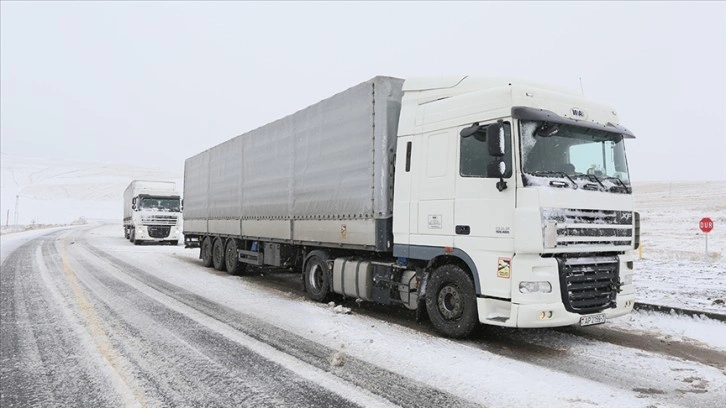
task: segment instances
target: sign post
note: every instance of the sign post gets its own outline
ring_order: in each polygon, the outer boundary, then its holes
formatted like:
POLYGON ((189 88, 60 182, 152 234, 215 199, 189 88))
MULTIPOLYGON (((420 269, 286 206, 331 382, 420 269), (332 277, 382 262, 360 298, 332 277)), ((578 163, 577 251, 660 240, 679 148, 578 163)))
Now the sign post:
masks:
POLYGON ((706 262, 708 262, 708 233, 712 231, 714 224, 712 220, 708 217, 705 217, 700 220, 699 225, 700 230, 705 233, 705 254, 706 262))

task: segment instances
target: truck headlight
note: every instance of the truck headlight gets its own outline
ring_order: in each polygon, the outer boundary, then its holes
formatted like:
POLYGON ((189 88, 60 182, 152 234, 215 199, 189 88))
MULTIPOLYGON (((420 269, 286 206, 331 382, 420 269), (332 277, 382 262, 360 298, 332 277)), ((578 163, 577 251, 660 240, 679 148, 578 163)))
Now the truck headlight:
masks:
POLYGON ((551 293, 552 287, 550 283, 546 281, 537 281, 533 282, 529 281, 524 281, 519 283, 519 289, 520 293, 551 293))

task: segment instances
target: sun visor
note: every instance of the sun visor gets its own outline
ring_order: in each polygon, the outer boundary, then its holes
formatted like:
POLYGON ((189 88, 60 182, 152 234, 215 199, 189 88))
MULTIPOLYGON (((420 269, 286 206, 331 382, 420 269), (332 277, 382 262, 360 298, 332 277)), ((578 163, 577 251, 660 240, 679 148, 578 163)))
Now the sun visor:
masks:
POLYGON ((635 138, 634 134, 623 126, 616 124, 608 123, 604 125, 588 121, 579 120, 563 117, 549 110, 527 107, 518 106, 512 108, 512 117, 521 120, 531 120, 577 126, 614 133, 620 134, 625 138, 635 138))

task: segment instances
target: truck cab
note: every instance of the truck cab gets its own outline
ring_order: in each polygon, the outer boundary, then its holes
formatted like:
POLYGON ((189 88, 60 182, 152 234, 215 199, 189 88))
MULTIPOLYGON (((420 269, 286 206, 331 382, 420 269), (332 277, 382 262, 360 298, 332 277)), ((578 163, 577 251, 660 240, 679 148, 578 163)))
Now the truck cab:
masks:
POLYGON ((633 266, 639 241, 639 221, 634 205, 624 143, 635 135, 619 124, 615 110, 570 94, 527 83, 464 77, 438 80, 406 80, 398 130, 393 207, 393 255, 403 263, 413 260, 426 260, 433 274, 425 275, 418 288, 418 299, 425 299, 428 312, 437 329, 457 337, 456 327, 466 310, 467 289, 456 279, 435 278, 437 266, 447 270, 439 275, 451 276, 453 269, 470 280, 478 322, 511 327, 537 327, 596 324, 631 311, 634 303, 633 266))
POLYGON ((144 243, 162 243, 177 245, 180 237, 181 211, 181 202, 179 194, 175 191, 175 182, 143 181, 135 180, 129 185, 124 194, 124 236, 136 245, 144 243))

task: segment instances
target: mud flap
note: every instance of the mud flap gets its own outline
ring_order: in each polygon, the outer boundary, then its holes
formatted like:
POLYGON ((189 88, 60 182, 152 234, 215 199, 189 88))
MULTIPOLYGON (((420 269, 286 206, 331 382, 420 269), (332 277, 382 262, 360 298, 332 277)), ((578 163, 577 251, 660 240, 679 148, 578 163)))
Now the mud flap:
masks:
POLYGON ((424 272, 423 276, 419 285, 418 294, 416 313, 416 322, 418 323, 427 321, 431 320, 429 318, 425 300, 426 300, 426 288, 428 280, 430 276, 430 272, 424 272))

